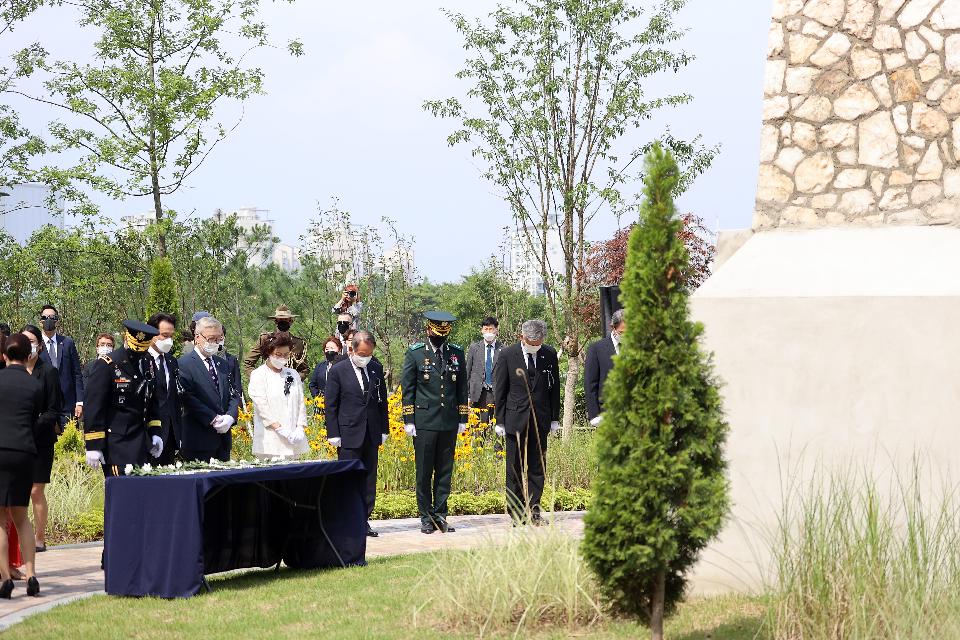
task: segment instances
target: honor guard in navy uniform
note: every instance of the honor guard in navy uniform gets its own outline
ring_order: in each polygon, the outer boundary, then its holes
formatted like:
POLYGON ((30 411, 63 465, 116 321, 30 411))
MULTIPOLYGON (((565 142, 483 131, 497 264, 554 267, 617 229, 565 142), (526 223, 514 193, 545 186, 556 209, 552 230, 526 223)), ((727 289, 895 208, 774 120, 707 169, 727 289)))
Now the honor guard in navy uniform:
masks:
POLYGON ((422 533, 429 534, 438 529, 444 533, 455 531, 447 522, 448 506, 457 436, 465 431, 468 418, 467 393, 467 376, 464 351, 459 345, 451 344, 446 341, 456 317, 446 312, 432 311, 424 314, 427 324, 428 343, 418 343, 411 346, 406 353, 401 378, 403 414, 406 432, 414 438, 416 473, 416 493, 422 533))
POLYGON ((85 399, 85 437, 87 463, 94 468, 102 466, 105 477, 123 475, 126 464, 138 466, 161 456, 164 441, 160 438, 161 423, 150 362, 146 355, 153 337, 159 335, 158 330, 144 323, 129 320, 122 323, 126 330, 124 346, 107 355, 101 356, 90 365, 87 381, 88 389, 85 399))

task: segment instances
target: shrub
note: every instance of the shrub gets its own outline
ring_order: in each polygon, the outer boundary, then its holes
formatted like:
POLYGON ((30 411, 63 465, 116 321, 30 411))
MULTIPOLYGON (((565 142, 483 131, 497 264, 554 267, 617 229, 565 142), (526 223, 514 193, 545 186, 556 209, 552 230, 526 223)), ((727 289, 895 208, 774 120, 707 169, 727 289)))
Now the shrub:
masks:
POLYGON ((649 621, 654 639, 663 638, 663 617, 682 599, 687 575, 707 542, 719 532, 728 508, 723 446, 728 428, 723 419, 720 397, 708 361, 697 344, 703 327, 689 320, 688 291, 682 278, 688 267, 688 254, 678 235, 681 225, 671 198, 680 174, 672 156, 657 145, 648 153, 645 170, 645 197, 640 221, 631 234, 621 298, 625 305, 627 326, 614 367, 604 386, 604 418, 597 431, 599 458, 604 461, 595 482, 595 499, 586 517, 584 552, 595 572, 601 577, 604 594, 615 611, 649 621))
POLYGON ((174 275, 174 271, 171 260, 167 257, 158 257, 153 260, 150 266, 150 278, 146 308, 147 318, 156 313, 165 313, 178 315, 179 305, 177 287, 174 275))
POLYGON ((433 555, 434 560, 413 592, 415 601, 428 597, 418 617, 425 614, 430 623, 481 637, 508 631, 521 638, 524 631, 550 626, 577 629, 597 623, 601 618, 598 585, 592 573, 580 557, 577 541, 556 526, 539 527, 519 527, 511 530, 504 542, 492 542, 465 552, 441 552, 433 555))
POLYGON ((85 461, 85 444, 83 432, 78 428, 77 421, 72 419, 66 425, 63 432, 55 444, 54 451, 55 460, 67 459, 77 462, 81 462, 85 461))
POLYGON ((48 530, 51 541, 60 542, 96 539, 102 534, 102 520, 104 489, 104 483, 102 472, 91 469, 84 464, 66 456, 55 460, 51 476, 51 481, 46 490, 49 505, 48 520, 48 530), (89 522, 95 513, 99 513, 99 531, 86 537, 92 531, 89 522), (81 521, 88 524, 77 524, 81 521))

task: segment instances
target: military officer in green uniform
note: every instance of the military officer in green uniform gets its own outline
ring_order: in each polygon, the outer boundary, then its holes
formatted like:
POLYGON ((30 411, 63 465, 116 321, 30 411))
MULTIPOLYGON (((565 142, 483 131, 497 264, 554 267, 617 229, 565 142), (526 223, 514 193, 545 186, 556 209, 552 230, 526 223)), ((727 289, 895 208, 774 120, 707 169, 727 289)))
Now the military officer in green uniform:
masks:
MULTIPOLYGON (((305 380, 310 373, 309 365, 306 359, 307 355, 306 342, 300 337, 290 334, 293 344, 288 365, 300 374, 301 380, 305 380)), ((262 352, 262 346, 266 338, 274 332, 265 332, 260 334, 257 342, 244 359, 243 363, 244 372, 248 378, 250 374, 260 363, 264 358, 262 352)), ((276 309, 274 315, 267 317, 275 322, 277 332, 289 332, 292 325, 297 316, 291 313, 290 309, 285 305, 281 304, 276 309)))
POLYGON ((159 402, 155 395, 150 361, 146 356, 153 337, 159 335, 157 329, 144 323, 128 320, 123 323, 126 330, 125 345, 109 354, 101 356, 90 365, 86 380, 85 411, 85 439, 87 463, 94 468, 101 467, 106 477, 124 475, 126 465, 140 466, 159 457, 163 450, 159 402))
POLYGON ((426 320, 428 343, 418 343, 411 346, 406 353, 401 378, 403 414, 406 432, 414 438, 416 473, 416 493, 422 533, 430 534, 438 529, 445 534, 455 529, 447 524, 448 506, 457 436, 465 431, 468 418, 467 393, 467 378, 464 352, 461 346, 448 343, 447 339, 456 317, 446 312, 432 311, 424 314, 426 320))

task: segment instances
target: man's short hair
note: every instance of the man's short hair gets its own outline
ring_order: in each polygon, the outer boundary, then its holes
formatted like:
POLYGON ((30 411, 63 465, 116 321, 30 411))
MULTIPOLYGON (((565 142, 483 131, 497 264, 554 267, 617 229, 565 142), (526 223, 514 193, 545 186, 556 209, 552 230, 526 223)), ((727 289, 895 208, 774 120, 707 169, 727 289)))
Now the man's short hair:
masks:
POLYGON ((498 320, 495 317, 489 316, 481 321, 480 325, 481 327, 492 326, 498 328, 499 324, 498 320))
POLYGON ((526 320, 522 325, 521 330, 522 335, 529 340, 538 341, 545 340, 547 333, 547 327, 544 321, 537 319, 526 320))
POLYGON ((116 346, 116 340, 113 334, 108 333, 104 332, 97 335, 95 340, 95 344, 97 343, 102 339, 108 339, 116 346))
POLYGON ((368 344, 372 347, 376 347, 376 341, 372 333, 365 331, 356 331, 351 339, 351 343, 354 349, 358 348, 360 344, 364 343, 368 344))
POLYGON ((42 315, 45 310, 53 310, 55 314, 59 316, 59 313, 56 307, 50 304, 46 304, 41 307, 41 308, 38 315, 42 315))
POLYGON ((609 324, 611 328, 615 328, 622 324, 624 320, 624 309, 619 309, 612 314, 609 324))
POLYGON ((147 322, 148 325, 158 329, 161 322, 168 322, 176 328, 176 318, 171 314, 159 312, 152 315, 147 322))
POLYGON ((206 316, 197 321, 194 333, 196 335, 209 328, 222 330, 222 323, 212 316, 206 316))

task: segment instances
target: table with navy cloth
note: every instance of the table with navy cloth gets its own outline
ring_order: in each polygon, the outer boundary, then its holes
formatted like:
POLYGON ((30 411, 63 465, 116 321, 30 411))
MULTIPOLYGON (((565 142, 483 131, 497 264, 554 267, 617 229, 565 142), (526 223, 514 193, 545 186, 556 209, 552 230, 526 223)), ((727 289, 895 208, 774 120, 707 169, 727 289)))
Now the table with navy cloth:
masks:
POLYGON ((242 568, 279 566, 281 560, 290 568, 318 568, 356 565, 365 563, 366 535, 366 512, 362 496, 367 475, 360 460, 299 463, 178 475, 109 477, 106 481, 104 549, 105 589, 108 594, 172 598, 193 596, 206 586, 205 575, 242 568))

